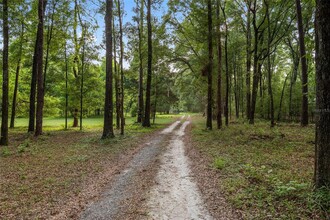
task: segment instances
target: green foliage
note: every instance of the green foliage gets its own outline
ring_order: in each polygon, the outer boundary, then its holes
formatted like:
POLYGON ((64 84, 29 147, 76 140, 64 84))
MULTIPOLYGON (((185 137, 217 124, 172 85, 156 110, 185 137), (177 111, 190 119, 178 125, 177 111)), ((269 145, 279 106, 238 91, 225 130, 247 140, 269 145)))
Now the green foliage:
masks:
POLYGON ((29 140, 26 140, 26 141, 22 143, 18 146, 17 151, 19 153, 24 153, 29 151, 31 146, 31 144, 29 140))
POLYGON ((1 150, 1 156, 6 157, 11 156, 9 155, 13 155, 12 154, 11 150, 7 147, 3 147, 1 150))
POLYGON ((218 157, 216 158, 215 158, 213 163, 212 166, 217 169, 221 170, 225 168, 227 164, 227 162, 224 158, 218 157))
POLYGON ((291 181, 285 184, 283 182, 279 181, 275 183, 275 194, 279 196, 280 197, 292 197, 297 196, 295 195, 299 193, 296 191, 302 191, 308 189, 308 184, 304 183, 299 183, 296 181, 291 181))
POLYGON ((89 156, 85 155, 75 155, 73 156, 72 156, 65 158, 64 163, 67 164, 75 163, 84 162, 88 160, 89 158, 89 156))
POLYGON ((329 217, 330 209, 330 189, 328 188, 323 187, 323 188, 317 190, 313 193, 311 194, 310 205, 310 209, 316 208, 320 208, 321 209, 325 212, 327 213, 327 218, 329 217))

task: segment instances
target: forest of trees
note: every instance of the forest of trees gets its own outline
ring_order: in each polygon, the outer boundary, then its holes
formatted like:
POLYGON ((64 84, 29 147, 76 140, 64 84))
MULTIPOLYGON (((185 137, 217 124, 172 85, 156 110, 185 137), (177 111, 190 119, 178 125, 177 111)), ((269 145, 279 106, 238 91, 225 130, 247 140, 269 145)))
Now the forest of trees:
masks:
POLYGON ((93 1, 77 0, 2 0, 2 44, 2 104, 1 145, 8 145, 8 127, 14 128, 16 117, 29 117, 28 131, 38 136, 42 134, 43 117, 65 117, 65 129, 71 126, 83 128, 84 117, 104 116, 104 126, 102 138, 114 137, 114 125, 124 135, 125 117, 132 116, 144 127, 149 127, 157 112, 164 113, 186 111, 206 114, 206 129, 211 129, 215 120, 219 129, 223 127, 222 116, 227 127, 232 120, 241 119, 253 124, 258 120, 267 120, 272 128, 281 121, 298 122, 303 126, 317 122, 316 183, 320 187, 330 184, 329 109, 329 59, 329 13, 330 3, 325 0, 312 1, 308 0, 175 0, 168 1, 163 15, 153 14, 167 2, 157 0, 134 0, 133 20, 124 24, 124 0, 93 1), (95 36, 101 26, 98 16, 105 17, 105 27, 104 36, 95 36))

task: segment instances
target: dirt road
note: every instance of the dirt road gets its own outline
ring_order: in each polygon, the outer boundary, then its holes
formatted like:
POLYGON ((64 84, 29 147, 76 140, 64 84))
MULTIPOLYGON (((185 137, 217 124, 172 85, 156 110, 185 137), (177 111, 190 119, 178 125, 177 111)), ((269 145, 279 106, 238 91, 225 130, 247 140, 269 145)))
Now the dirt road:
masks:
POLYGON ((177 131, 173 132, 172 140, 170 142, 165 153, 161 158, 161 165, 156 178, 156 185, 151 189, 150 196, 148 203, 150 218, 155 219, 212 219, 205 207, 200 195, 199 191, 191 175, 191 172, 189 166, 189 160, 185 154, 185 149, 183 138, 185 134, 185 130, 190 121, 188 120, 183 123, 177 131))
POLYGON ((183 117, 162 131, 146 144, 133 158, 127 165, 125 170, 117 174, 116 178, 109 185, 99 200, 89 205, 87 209, 82 213, 80 219, 181 219, 212 219, 204 204, 203 200, 191 174, 189 160, 185 154, 184 138, 186 128, 190 122, 190 117, 183 117))

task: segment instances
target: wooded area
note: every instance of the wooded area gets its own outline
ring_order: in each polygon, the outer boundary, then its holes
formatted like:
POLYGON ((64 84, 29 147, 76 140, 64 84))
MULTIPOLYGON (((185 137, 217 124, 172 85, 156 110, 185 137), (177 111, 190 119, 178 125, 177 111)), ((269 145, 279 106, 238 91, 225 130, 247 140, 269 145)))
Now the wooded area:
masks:
MULTIPOLYGON (((315 125, 315 167, 313 184, 316 190, 329 192, 330 180, 330 8, 330 2, 326 0, 181 0, 164 1, 160 0, 135 0, 129 3, 121 0, 88 1, 82 0, 2 0, 2 64, 1 134, 0 145, 10 146, 17 128, 16 120, 28 117, 28 123, 23 126, 30 137, 37 138, 45 134, 43 120, 50 117, 63 118, 64 130, 69 130, 74 126, 84 131, 84 121, 89 118, 103 118, 103 133, 98 135, 104 140, 114 138, 117 134, 125 138, 129 118, 134 117, 134 123, 142 127, 152 127, 158 114, 178 114, 184 112, 204 114, 206 131, 215 130, 213 124, 222 132, 227 129, 240 129, 238 124, 249 124, 248 129, 258 130, 259 123, 268 123, 270 131, 284 125, 299 125, 302 133, 315 125), (125 10, 125 4, 134 5, 131 11, 125 10)), ((330 198, 326 204, 325 210, 330 207, 330 198)))

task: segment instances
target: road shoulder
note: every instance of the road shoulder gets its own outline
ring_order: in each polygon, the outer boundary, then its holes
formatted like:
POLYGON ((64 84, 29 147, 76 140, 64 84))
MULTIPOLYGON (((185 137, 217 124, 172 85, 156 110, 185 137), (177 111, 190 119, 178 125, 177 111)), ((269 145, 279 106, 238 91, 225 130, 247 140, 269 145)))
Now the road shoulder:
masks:
POLYGON ((192 173, 196 181, 198 187, 206 204, 206 206, 213 218, 219 220, 226 220, 230 219, 237 220, 242 219, 242 216, 239 211, 236 210, 229 205, 220 189, 219 185, 220 185, 221 174, 215 169, 211 167, 212 162, 211 158, 199 151, 195 147, 192 141, 192 136, 191 132, 193 128, 193 124, 190 124, 187 128, 185 139, 186 153, 190 160, 191 164, 190 165, 192 173))

